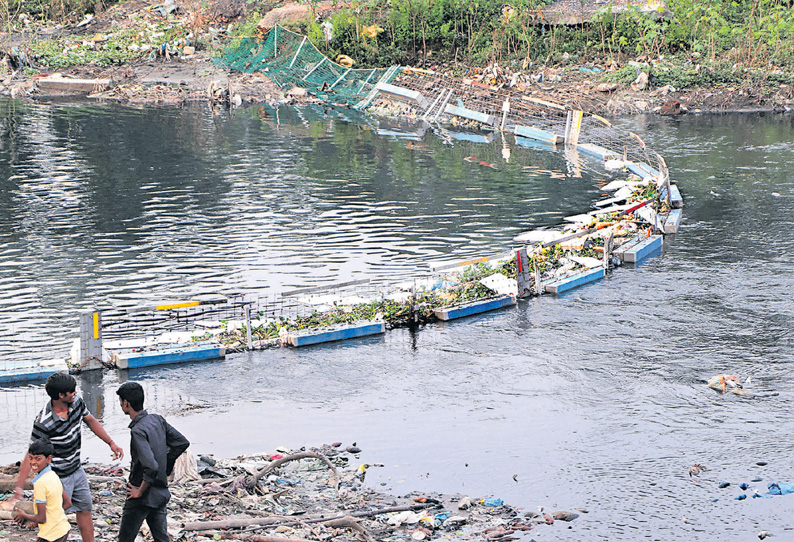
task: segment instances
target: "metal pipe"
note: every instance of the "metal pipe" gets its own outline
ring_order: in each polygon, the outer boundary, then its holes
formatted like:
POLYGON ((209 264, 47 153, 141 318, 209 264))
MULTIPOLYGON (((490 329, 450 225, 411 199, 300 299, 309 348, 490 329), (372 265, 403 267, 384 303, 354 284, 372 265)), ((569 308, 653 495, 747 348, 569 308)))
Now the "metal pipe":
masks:
POLYGON ((327 57, 323 57, 321 61, 315 65, 315 67, 306 74, 307 75, 302 78, 302 80, 305 80, 316 70, 327 60, 327 57))
POLYGON ((307 38, 305 37, 304 37, 298 49, 291 62, 288 68, 292 68, 307 38))
POLYGON ((348 68, 329 88, 329 90, 333 89, 342 79, 344 79, 347 74, 352 70, 352 68, 348 68))

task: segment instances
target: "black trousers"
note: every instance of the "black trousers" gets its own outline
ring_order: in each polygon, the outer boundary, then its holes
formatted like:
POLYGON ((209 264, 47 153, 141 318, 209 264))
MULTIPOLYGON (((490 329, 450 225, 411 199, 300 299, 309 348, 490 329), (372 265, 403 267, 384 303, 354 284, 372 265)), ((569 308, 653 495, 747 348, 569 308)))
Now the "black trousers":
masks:
POLYGON ((167 531, 166 508, 165 503, 162 507, 156 508, 149 507, 141 504, 141 499, 127 499, 124 505, 119 534, 119 542, 134 542, 137 535, 144 520, 146 520, 152 535, 154 542, 169 542, 169 537, 167 531))

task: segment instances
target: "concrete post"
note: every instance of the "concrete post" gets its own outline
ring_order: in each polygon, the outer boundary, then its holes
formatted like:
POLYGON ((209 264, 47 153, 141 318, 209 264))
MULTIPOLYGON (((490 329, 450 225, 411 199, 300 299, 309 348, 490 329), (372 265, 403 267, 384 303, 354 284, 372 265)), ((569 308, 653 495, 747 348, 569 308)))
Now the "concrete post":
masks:
POLYGON ((252 336, 251 325, 250 310, 250 306, 246 306, 245 309, 246 331, 247 333, 247 350, 253 350, 252 336))
POLYGON ((516 251, 517 287, 517 297, 522 298, 531 296, 532 294, 531 280, 532 274, 527 253, 527 248, 524 247, 516 251))
POLYGON ((77 362, 83 370, 89 370, 102 369, 102 346, 101 323, 101 315, 97 310, 80 314, 80 336, 77 362))

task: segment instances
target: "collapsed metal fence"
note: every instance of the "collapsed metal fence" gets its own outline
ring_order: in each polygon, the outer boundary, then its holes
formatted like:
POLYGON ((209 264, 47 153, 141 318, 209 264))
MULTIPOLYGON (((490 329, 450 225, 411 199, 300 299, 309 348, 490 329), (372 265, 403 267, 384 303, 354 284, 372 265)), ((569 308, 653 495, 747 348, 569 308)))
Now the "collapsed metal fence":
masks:
POLYGON ((227 49, 219 62, 228 68, 249 73, 260 71, 265 72, 278 85, 282 88, 300 87, 329 102, 356 105, 367 97, 378 83, 389 83, 399 71, 399 67, 368 69, 354 69, 333 61, 324 55, 304 36, 297 34, 277 25, 264 37, 245 37, 227 49))
POLYGON ((663 159, 656 153, 652 152, 636 134, 615 128, 611 122, 595 113, 604 106, 602 97, 582 93, 574 89, 555 89, 553 93, 526 92, 520 87, 504 81, 496 86, 470 79, 457 78, 430 71, 394 66, 387 68, 353 69, 333 61, 321 53, 307 38, 277 25, 264 36, 242 38, 227 49, 220 61, 228 68, 246 72, 264 71, 282 90, 300 86, 319 98, 330 103, 346 105, 359 110, 366 110, 383 98, 401 102, 410 108, 408 115, 413 121, 423 124, 468 124, 475 128, 493 132, 511 133, 517 136, 553 146, 564 145, 567 156, 575 158, 578 150, 586 151, 603 159, 608 156, 628 162, 647 164, 649 175, 665 170, 663 159), (578 149, 578 145, 591 146, 578 149))

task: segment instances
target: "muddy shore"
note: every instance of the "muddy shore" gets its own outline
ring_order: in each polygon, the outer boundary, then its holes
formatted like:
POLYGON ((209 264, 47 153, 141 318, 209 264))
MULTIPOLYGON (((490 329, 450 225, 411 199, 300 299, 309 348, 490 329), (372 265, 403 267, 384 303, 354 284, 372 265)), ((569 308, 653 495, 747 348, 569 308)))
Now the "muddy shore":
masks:
MULTIPOLYGON (((112 102, 132 104, 181 105, 190 102, 214 102, 233 107, 249 104, 292 104, 320 101, 301 89, 279 89, 265 73, 243 73, 226 69, 215 61, 209 51, 174 51, 170 54, 150 56, 145 60, 118 66, 104 67, 88 64, 56 70, 35 66, 14 66, 14 51, 24 51, 30 40, 51 37, 49 33, 29 33, 0 34, 0 94, 26 100, 44 101, 81 98, 96 102, 112 102), (90 91, 64 91, 45 88, 41 80, 57 72, 67 79, 102 80, 106 83, 90 91)), ((585 112, 606 116, 615 116, 652 113, 672 116, 685 113, 772 112, 789 112, 794 110, 794 85, 782 85, 760 89, 749 86, 724 86, 679 90, 669 86, 657 88, 649 84, 604 83, 605 67, 582 66, 574 64, 562 66, 539 66, 530 74, 524 74, 524 83, 510 89, 518 94, 528 95, 564 105, 584 101, 589 104, 585 112)), ((94 19, 86 28, 59 31, 75 38, 119 26, 118 8, 94 19)), ((463 81, 476 81, 481 88, 489 68, 473 68, 463 81)), ((453 71, 449 65, 429 66, 435 73, 448 74, 453 71)), ((506 81, 511 73, 508 68, 497 67, 506 81)), ((504 84, 491 86, 495 91, 504 84)))
MULTIPOLYGON (((175 56, 106 70, 95 66, 77 66, 58 71, 66 78, 87 79, 108 79, 111 83, 104 89, 92 92, 73 92, 51 91, 43 88, 39 81, 48 74, 30 76, 18 73, 0 75, 0 94, 25 100, 56 101, 66 97, 84 99, 94 102, 106 102, 178 106, 191 102, 216 102, 234 106, 246 104, 295 104, 321 101, 308 94, 278 88, 263 72, 248 74, 225 69, 209 59, 199 55, 175 56)), ((596 80, 584 79, 578 70, 548 70, 554 72, 556 80, 523 91, 563 105, 572 93, 586 97, 593 106, 590 112, 604 116, 615 116, 652 113, 666 115, 708 113, 730 113, 789 112, 794 110, 794 88, 783 84, 775 92, 762 95, 752 89, 731 87, 724 88, 676 90, 670 88, 635 90, 629 85, 615 84, 606 86, 596 80)))

